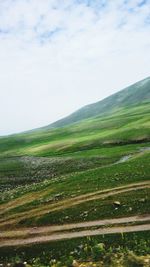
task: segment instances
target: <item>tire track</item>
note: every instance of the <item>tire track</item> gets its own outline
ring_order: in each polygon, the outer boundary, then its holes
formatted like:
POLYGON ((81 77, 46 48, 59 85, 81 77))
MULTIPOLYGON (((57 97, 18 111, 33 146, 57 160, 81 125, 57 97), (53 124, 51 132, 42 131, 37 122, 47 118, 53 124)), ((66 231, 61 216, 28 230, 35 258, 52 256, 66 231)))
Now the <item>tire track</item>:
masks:
POLYGON ((39 216, 55 211, 63 210, 86 202, 100 199, 104 199, 110 196, 111 196, 132 191, 134 190, 138 190, 146 188, 150 188, 150 181, 145 181, 147 182, 142 182, 114 188, 90 193, 73 198, 61 201, 50 205, 46 205, 45 207, 39 207, 26 212, 23 212, 19 214, 15 214, 7 216, 6 216, 0 220, 0 227, 7 226, 18 223, 20 220, 32 218, 39 216))
POLYGON ((150 229, 150 224, 143 224, 145 225, 126 226, 125 226, 106 228, 95 230, 85 230, 76 232, 58 233, 54 233, 50 235, 35 237, 24 239, 8 240, 4 240, 1 244, 0 242, 0 247, 6 247, 23 246, 27 245, 44 243, 48 242, 52 242, 57 241, 82 237, 93 236, 104 235, 108 234, 127 233, 132 232, 149 231, 150 229))
POLYGON ((45 226, 41 226, 36 228, 32 227, 28 228, 19 228, 18 230, 8 231, 7 232, 5 231, 0 232, 0 238, 4 238, 23 236, 28 235, 50 233, 56 232, 65 231, 89 227, 102 226, 106 226, 118 224, 131 223, 137 223, 146 222, 150 221, 150 215, 149 215, 145 214, 147 215, 132 216, 128 217, 124 217, 112 219, 108 219, 91 221, 84 222, 74 223, 59 225, 45 226))

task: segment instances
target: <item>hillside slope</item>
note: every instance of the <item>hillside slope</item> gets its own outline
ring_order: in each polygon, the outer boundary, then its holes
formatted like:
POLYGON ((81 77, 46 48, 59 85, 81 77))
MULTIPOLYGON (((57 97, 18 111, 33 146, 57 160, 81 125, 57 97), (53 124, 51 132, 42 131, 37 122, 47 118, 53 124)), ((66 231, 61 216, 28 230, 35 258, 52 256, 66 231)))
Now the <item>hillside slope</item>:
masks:
POLYGON ((47 129, 40 131, 31 132, 0 138, 0 158, 7 156, 21 156, 25 155, 36 156, 58 156, 74 152, 86 150, 93 148, 97 148, 107 146, 112 144, 113 145, 139 143, 146 142, 150 141, 150 125, 149 121, 150 107, 149 103, 145 103, 137 106, 124 108, 120 109, 108 116, 102 117, 93 117, 90 119, 84 120, 76 124, 72 124, 61 128, 47 129))
MULTIPOLYGON (((145 79, 141 84, 141 90, 139 86, 135 86, 137 94, 131 96, 129 88, 119 93, 118 100, 118 109, 116 103, 113 112, 101 116, 97 116, 86 119, 74 124, 67 125, 59 128, 46 128, 10 136, 0 138, 0 183, 2 187, 7 187, 8 184, 14 186, 18 184, 29 183, 36 181, 40 181, 44 179, 48 179, 77 171, 82 171, 108 165, 117 161, 122 157, 134 152, 142 146, 148 147, 150 140, 150 125, 149 116, 150 112, 149 97, 150 88, 149 83, 150 79, 145 79), (121 103, 129 102, 125 107, 121 107, 121 103), (130 95, 130 98, 126 98, 130 95)), ((109 101, 109 98, 104 101, 109 101)))
POLYGON ((107 114, 111 113, 113 110, 124 107, 134 105, 140 104, 146 101, 150 100, 150 77, 147 78, 132 85, 100 101, 86 106, 82 108, 65 118, 55 122, 54 123, 47 126, 46 128, 59 127, 65 126, 82 120, 85 119, 90 118, 94 116, 100 115, 107 114))
MULTIPOLYGON (((103 112, 96 114, 96 110, 89 108, 90 114, 97 115, 59 128, 46 128, 10 136, 0 138, 0 244, 0 262, 5 259, 25 256, 23 262, 28 260, 26 253, 27 248, 34 261, 34 266, 43 266, 43 264, 39 264, 39 258, 45 258, 46 251, 51 253, 45 266, 50 266, 50 258, 57 259, 57 250, 64 257, 65 247, 69 256, 76 248, 76 242, 78 242, 78 249, 82 245, 81 240, 87 243, 94 237, 97 242, 108 246, 108 242, 114 243, 118 235, 117 248, 126 242, 130 245, 133 240, 144 253, 148 254, 149 243, 146 242, 150 227, 149 219, 150 195, 150 122, 149 118, 150 110, 150 95, 149 78, 135 86, 133 90, 127 89, 103 101, 103 112), (141 231, 142 243, 135 239, 137 231, 141 231), (105 113, 107 104, 112 112, 105 113), (133 231, 129 236, 129 242, 127 238, 127 231, 133 231), (36 265, 36 259, 38 255, 38 265, 36 265), (114 232, 114 237, 109 235, 114 232)), ((71 266, 69 260, 69 264, 59 264, 54 266, 71 266)), ((114 250, 111 245, 109 252, 114 250)))

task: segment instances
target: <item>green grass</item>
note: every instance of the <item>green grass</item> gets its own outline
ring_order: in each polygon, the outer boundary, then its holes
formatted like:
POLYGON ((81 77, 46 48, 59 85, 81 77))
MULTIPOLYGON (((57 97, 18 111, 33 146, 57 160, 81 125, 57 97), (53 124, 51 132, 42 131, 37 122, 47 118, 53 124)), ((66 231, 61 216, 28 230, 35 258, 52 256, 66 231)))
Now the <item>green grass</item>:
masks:
MULTIPOLYGON (((71 255, 76 259, 82 259, 82 261, 93 260, 100 261, 104 260, 104 262, 108 264, 103 266, 115 266, 110 264, 111 258, 118 253, 126 256, 130 251, 134 251, 137 255, 146 255, 150 254, 150 233, 140 232, 142 233, 130 233, 122 235, 122 234, 109 235, 97 237, 85 238, 73 239, 73 240, 47 243, 47 244, 27 246, 22 248, 18 248, 14 249, 10 248, 0 249, 0 258, 1 262, 18 262, 18 260, 22 262, 26 261, 34 266, 53 266, 50 263, 52 259, 56 259, 57 261, 61 261, 61 265, 57 266, 65 266, 69 267, 71 265, 67 264, 67 263, 71 255), (94 250, 94 247, 98 244, 104 245, 104 249, 100 251, 94 250)), ((139 266, 138 264, 133 266, 139 266)))
POLYGON ((23 185, 35 182, 43 181, 45 179, 49 179, 78 171, 82 171, 108 165, 115 162, 125 155, 136 153, 142 147, 148 147, 150 142, 150 126, 149 121, 150 105, 146 104, 127 108, 122 108, 111 115, 103 117, 95 117, 76 124, 57 129, 44 129, 34 132, 26 133, 0 138, 0 182, 1 188, 11 188, 18 185, 23 185))
POLYGON ((20 197, 29 192, 39 191, 45 188, 50 188, 54 194, 58 194, 62 191, 66 196, 70 196, 73 194, 78 195, 98 190, 105 189, 122 185, 139 181, 145 180, 149 180, 150 167, 149 162, 150 153, 146 151, 145 153, 126 162, 111 166, 98 168, 91 170, 69 174, 52 180, 42 182, 38 184, 27 185, 26 187, 21 187, 17 189, 10 191, 6 191, 1 194, 1 198, 4 198, 6 195, 6 199, 10 200, 9 197, 10 195, 13 200, 13 193, 15 197, 20 197), (86 187, 85 185, 86 182, 86 187))
MULTIPOLYGON (((22 223, 19 225, 30 225, 35 224, 39 225, 41 224, 66 222, 65 221, 64 217, 69 216, 70 219, 65 220, 68 221, 76 220, 82 221, 82 217, 79 216, 86 211, 92 209, 98 205, 97 202, 91 202, 76 206, 70 210, 65 209, 52 213, 48 215, 49 207, 48 205, 73 197, 96 191, 120 186, 136 182, 149 180, 149 175, 150 171, 149 160, 150 152, 145 151, 144 153, 126 162, 115 165, 95 169, 66 175, 58 179, 33 185, 29 185, 25 188, 21 187, 17 189, 6 191, 1 194, 1 201, 9 204, 9 202, 18 199, 18 203, 13 206, 12 203, 10 209, 3 214, 3 218, 6 222, 13 217, 14 219, 18 220, 18 216, 22 215, 19 220, 22 223), (46 208, 47 212, 41 216, 39 212, 46 208), (38 208, 34 216, 32 215, 35 208, 38 208), (42 191, 44 194, 40 195, 42 191), (39 218, 37 221, 36 217, 39 218), (33 198, 35 193, 35 198, 33 198)), ((92 220, 96 218, 111 217, 135 214, 139 212, 140 214, 149 212, 149 203, 147 198, 145 205, 137 200, 144 197, 143 191, 138 191, 142 193, 134 192, 133 194, 136 200, 134 206, 132 203, 128 204, 128 198, 124 194, 121 196, 117 195, 117 199, 125 198, 126 207, 123 207, 117 211, 114 211, 113 207, 110 203, 115 200, 115 196, 112 200, 102 202, 99 206, 100 212, 96 213, 91 212, 88 219, 92 220), (133 206, 132 212, 129 212, 129 205, 133 206), (105 208, 100 205, 103 203, 105 208), (136 201, 138 204, 136 208, 136 201)))
MULTIPOLYGON (((103 219, 107 218, 107 219, 123 217, 135 215, 148 214, 149 212, 150 200, 149 193, 150 195, 150 190, 146 189, 142 190, 134 191, 127 193, 123 193, 112 197, 108 197, 103 200, 97 200, 91 201, 66 209, 60 211, 50 212, 46 214, 39 217, 34 217, 20 222, 20 225, 34 226, 38 226, 54 224, 77 223, 77 222, 97 220, 103 219), (121 206, 117 209, 115 209, 114 202, 116 200, 121 202, 121 206), (129 209, 132 208, 132 210, 129 209)), ((20 213, 26 209, 28 210, 29 206, 25 205, 27 206, 19 207, 11 211, 11 213, 18 212, 20 213)), ((36 207, 36 203, 31 203, 34 204, 36 207)))
POLYGON ((150 106, 148 104, 144 104, 138 107, 124 108, 110 116, 102 118, 98 117, 81 122, 80 124, 68 126, 63 128, 48 130, 43 130, 35 132, 16 135, 8 137, 0 138, 0 153, 1 157, 12 156, 16 155, 49 156, 58 156, 74 152, 104 147, 110 147, 113 145, 126 144, 139 143, 149 141, 150 134, 149 121, 150 106))
POLYGON ((1 191, 5 188, 10 189, 20 185, 32 184, 34 182, 39 182, 47 179, 51 180, 62 176, 63 175, 76 172, 80 172, 101 167, 108 166, 118 161, 123 157, 127 155, 131 155, 133 156, 139 153, 142 148, 150 146, 149 143, 137 144, 120 146, 116 146, 105 148, 101 148, 85 150, 72 153, 66 155, 64 154, 58 157, 32 157, 28 156, 24 157, 6 157, 0 159, 0 179, 1 191))
POLYGON ((69 116, 56 122, 51 125, 48 125, 48 126, 44 128, 47 129, 53 127, 61 127, 67 125, 96 116, 105 116, 106 114, 110 114, 123 107, 129 107, 132 105, 138 105, 145 102, 150 100, 150 79, 148 76, 148 78, 138 82, 137 83, 130 86, 108 97, 103 100, 93 104, 89 105, 86 106, 75 112, 69 116))
MULTIPOLYGON (((7 230, 7 224, 10 220, 10 228, 19 228, 23 226, 29 226, 77 222, 85 220, 93 220, 105 218, 112 218, 149 213, 149 189, 144 189, 121 194, 101 200, 96 200, 85 202, 75 206, 65 207, 60 210, 48 212, 52 204, 63 203, 63 201, 71 201, 72 198, 101 190, 113 188, 138 182, 147 181, 150 179, 150 151, 145 149, 150 147, 150 124, 149 120, 150 108, 149 103, 143 103, 139 105, 119 107, 111 114, 103 116, 99 116, 84 120, 79 123, 59 128, 50 129, 46 128, 31 132, 0 138, 0 207, 2 211, 0 218, 0 224, 3 220, 5 224, 3 229, 7 230), (121 207, 116 210, 113 204, 115 200, 121 201, 121 207), (128 155, 132 156, 126 162, 118 163, 121 158, 128 155), (45 209, 44 215, 39 213, 45 209), (11 225, 11 219, 14 220, 11 225)), ((38 254, 41 247, 41 257, 51 249, 50 257, 55 256, 59 258, 63 252, 68 255, 70 249, 81 243, 81 239, 77 240, 72 240, 59 243, 36 246, 32 246, 32 253, 30 247, 17 249, 15 252, 10 249, 0 249, 0 253, 7 259, 6 250, 8 253, 8 257, 24 253, 25 257, 29 258, 38 254), (56 249, 60 250, 57 254, 56 249)), ((129 249, 132 249, 132 239, 135 234, 128 234, 126 239, 122 239, 121 235, 117 235, 105 237, 98 237, 92 240, 101 240, 106 241, 106 246, 110 247, 113 242, 118 246, 125 246, 129 249), (114 240, 117 236, 116 244, 114 240)), ((146 233, 141 233, 136 235, 138 241, 147 239, 146 233)), ((136 252, 146 253, 148 241, 143 249, 136 249, 135 242, 133 246, 136 252)))

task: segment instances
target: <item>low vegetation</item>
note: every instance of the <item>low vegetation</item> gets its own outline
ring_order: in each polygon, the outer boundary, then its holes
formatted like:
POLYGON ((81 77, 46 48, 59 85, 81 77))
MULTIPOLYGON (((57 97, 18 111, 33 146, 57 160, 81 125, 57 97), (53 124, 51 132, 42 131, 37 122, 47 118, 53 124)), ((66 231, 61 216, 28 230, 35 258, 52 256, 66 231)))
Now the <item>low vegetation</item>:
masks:
POLYGON ((1 262, 2 260, 10 266, 20 266, 16 264, 22 263, 22 266, 27 266, 44 267, 48 266, 53 267, 90 267, 100 266, 111 267, 132 267, 136 266, 138 267, 142 266, 144 267, 148 267, 150 263, 150 242, 150 236, 146 233, 142 232, 137 234, 138 233, 123 234, 103 236, 95 238, 85 238, 67 241, 55 242, 50 243, 45 245, 35 245, 31 247, 17 248, 13 250, 9 248, 2 251, 1 262))
POLYGON ((103 102, 109 104, 111 108, 108 113, 104 108, 102 113, 97 113, 102 103, 97 103, 95 107, 89 107, 55 125, 50 126, 25 133, 0 138, 0 253, 2 266, 14 266, 18 263, 28 262, 21 266, 49 266, 53 267, 64 266, 83 267, 110 266, 121 267, 150 266, 149 233, 147 226, 149 226, 150 188, 150 167, 149 163, 150 157, 150 125, 149 118, 150 108, 148 99, 149 93, 149 79, 139 85, 134 85, 134 91, 142 89, 134 100, 129 88, 118 95, 118 102, 110 103, 114 97, 103 102), (50 242, 39 242, 40 239, 52 234, 62 234, 73 233, 77 234, 82 230, 77 227, 77 223, 100 221, 105 219, 110 220, 119 219, 114 225, 106 224, 89 227, 85 225, 83 231, 91 230, 91 237, 94 230, 106 229, 106 234, 89 238, 83 238, 69 239, 50 242), (130 226, 137 226, 141 232, 108 234, 110 229, 130 226), (11 247, 15 240, 21 240, 22 244, 32 237, 38 237, 37 244, 28 242, 23 245, 11 247), (63 227, 51 234, 45 227, 54 227, 63 227), (118 221, 133 217, 133 221, 122 223, 118 221), (70 231, 63 228, 74 224, 70 231), (84 119, 86 109, 88 116, 84 119), (57 128, 59 123, 64 127, 57 128), (90 116, 95 111, 95 116, 90 116))

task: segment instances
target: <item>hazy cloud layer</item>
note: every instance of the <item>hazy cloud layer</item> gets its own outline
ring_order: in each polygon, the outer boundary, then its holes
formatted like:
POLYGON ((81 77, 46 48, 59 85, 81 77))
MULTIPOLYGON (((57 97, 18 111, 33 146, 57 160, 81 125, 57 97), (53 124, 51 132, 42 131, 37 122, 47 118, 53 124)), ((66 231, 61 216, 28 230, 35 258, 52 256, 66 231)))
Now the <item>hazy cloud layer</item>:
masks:
POLYGON ((0 116, 0 135, 29 129, 45 125, 62 117, 73 111, 81 106, 98 100, 120 89, 149 75, 150 67, 150 1, 130 0, 115 0, 110 1, 98 0, 9 0, 0 0, 0 116))

